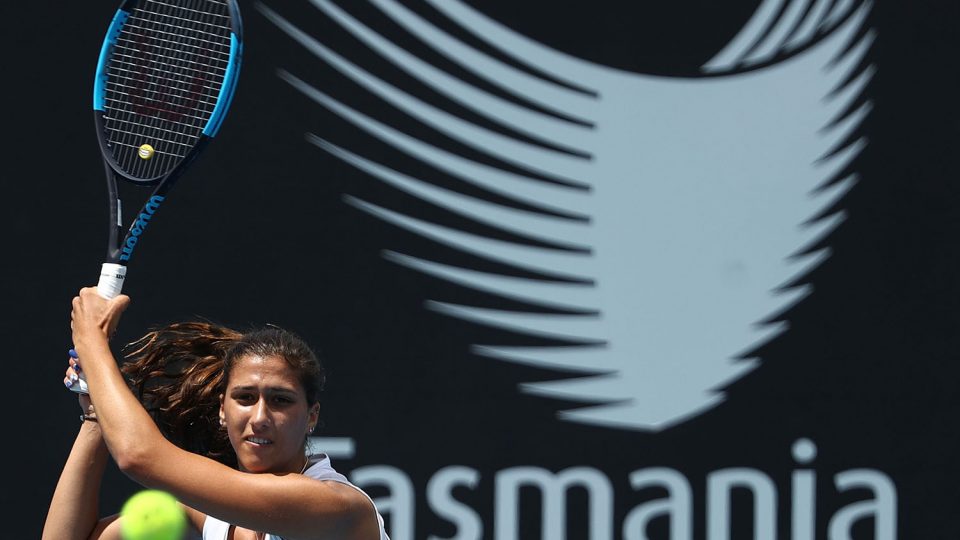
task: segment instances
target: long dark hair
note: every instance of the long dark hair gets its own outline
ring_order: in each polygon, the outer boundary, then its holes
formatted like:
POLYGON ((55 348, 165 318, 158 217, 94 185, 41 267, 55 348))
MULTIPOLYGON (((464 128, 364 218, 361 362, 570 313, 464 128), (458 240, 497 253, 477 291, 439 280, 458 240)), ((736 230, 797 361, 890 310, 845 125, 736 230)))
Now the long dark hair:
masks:
POLYGON ((219 420, 220 395, 224 392, 231 371, 237 360, 248 355, 273 356, 285 359, 295 371, 306 393, 308 406, 317 403, 325 382, 325 372, 317 355, 300 337, 289 331, 273 326, 255 329, 244 333, 210 322, 180 322, 154 329, 126 347, 126 362, 121 368, 132 388, 166 438, 185 450, 206 456, 233 467, 237 467, 237 460, 225 430, 221 428, 219 420))

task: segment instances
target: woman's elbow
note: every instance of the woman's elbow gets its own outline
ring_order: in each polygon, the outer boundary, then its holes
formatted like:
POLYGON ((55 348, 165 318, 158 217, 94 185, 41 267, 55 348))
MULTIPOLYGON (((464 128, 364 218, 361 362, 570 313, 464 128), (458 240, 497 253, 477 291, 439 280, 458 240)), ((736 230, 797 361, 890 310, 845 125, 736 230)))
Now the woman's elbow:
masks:
POLYGON ((349 525, 349 533, 343 537, 361 540, 377 540, 380 538, 379 529, 379 521, 377 517, 377 513, 373 504, 367 497, 357 494, 358 496, 351 497, 347 505, 346 514, 348 517, 346 521, 349 525))
POLYGON ((151 457, 144 446, 135 444, 133 445, 125 445, 115 449, 111 449, 111 454, 119 469, 127 476, 136 481, 140 482, 149 476, 150 470, 151 457))

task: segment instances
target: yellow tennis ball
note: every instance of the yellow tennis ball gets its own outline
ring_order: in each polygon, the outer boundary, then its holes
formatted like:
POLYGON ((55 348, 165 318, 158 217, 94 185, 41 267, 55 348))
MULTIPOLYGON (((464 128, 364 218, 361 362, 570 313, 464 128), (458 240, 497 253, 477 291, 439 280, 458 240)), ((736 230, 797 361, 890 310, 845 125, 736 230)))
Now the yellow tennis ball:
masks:
POLYGON ((144 160, 148 160, 154 156, 155 150, 150 144, 144 144, 139 147, 138 152, 138 156, 144 160))
POLYGON ((187 528, 187 519, 185 513, 176 500, 171 494, 158 490, 143 490, 130 497, 124 504, 120 512, 121 524, 121 535, 124 540, 182 540, 187 528))

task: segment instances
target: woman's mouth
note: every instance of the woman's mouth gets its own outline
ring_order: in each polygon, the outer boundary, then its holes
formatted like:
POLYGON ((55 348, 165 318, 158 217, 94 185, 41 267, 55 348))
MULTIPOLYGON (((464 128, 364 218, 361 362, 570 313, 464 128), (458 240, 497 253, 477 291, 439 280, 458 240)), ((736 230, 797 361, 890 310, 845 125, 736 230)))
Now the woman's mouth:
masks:
POLYGON ((258 437, 246 437, 246 441, 254 444, 258 446, 263 446, 272 444, 272 441, 269 439, 258 437))

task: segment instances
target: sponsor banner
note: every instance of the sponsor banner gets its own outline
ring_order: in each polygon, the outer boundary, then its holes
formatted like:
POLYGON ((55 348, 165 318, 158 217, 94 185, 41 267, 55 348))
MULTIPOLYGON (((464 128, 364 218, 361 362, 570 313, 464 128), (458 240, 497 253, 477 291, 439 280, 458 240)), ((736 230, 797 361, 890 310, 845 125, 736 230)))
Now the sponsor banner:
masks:
MULTIPOLYGON (((960 537, 955 494, 960 477, 957 391, 960 314, 960 194, 952 149, 957 122, 953 14, 946 6, 816 0, 590 2, 262 0, 245 7, 245 63, 229 119, 173 198, 146 206, 126 255, 144 241, 124 289, 134 299, 114 340, 119 348, 159 323, 202 318, 239 328, 274 323, 299 333, 318 349, 329 372, 314 447, 376 500, 392 539, 906 540, 960 537)), ((90 78, 104 23, 116 6, 66 6, 61 41, 12 33, 32 55, 14 55, 11 72, 35 74, 41 111, 10 109, 31 142, 15 153, 46 166, 60 193, 41 181, 17 184, 46 211, 70 218, 40 220, 37 235, 59 239, 59 263, 34 269, 38 285, 11 290, 10 306, 27 306, 10 319, 15 403, 32 403, 60 383, 69 299, 99 267, 106 222, 89 110, 90 78), (28 358, 48 359, 42 381, 28 358), (36 71, 35 56, 58 69, 36 71)), ((53 430, 69 417, 62 402, 46 398, 17 440, 34 440, 10 484, 39 486, 5 502, 25 525, 11 537, 35 538, 75 429, 53 430)), ((103 483, 102 510, 112 514, 136 486, 111 467, 103 483)), ((8 252, 48 258, 54 246, 26 236, 8 239, 8 252)), ((10 223, 35 225, 37 206, 11 194, 10 223)))

